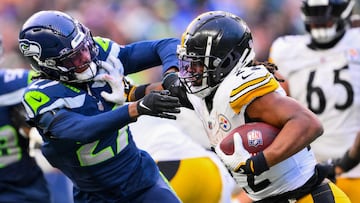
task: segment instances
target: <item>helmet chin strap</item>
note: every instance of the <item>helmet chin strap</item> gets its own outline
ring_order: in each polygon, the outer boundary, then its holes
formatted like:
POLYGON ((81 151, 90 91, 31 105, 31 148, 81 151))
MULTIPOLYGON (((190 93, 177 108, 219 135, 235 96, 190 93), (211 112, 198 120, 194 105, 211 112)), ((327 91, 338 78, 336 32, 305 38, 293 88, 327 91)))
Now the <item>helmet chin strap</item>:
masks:
POLYGON ((86 70, 81 73, 75 73, 75 76, 78 81, 88 81, 95 77, 97 73, 97 66, 95 62, 91 62, 89 65, 89 69, 88 67, 86 70))

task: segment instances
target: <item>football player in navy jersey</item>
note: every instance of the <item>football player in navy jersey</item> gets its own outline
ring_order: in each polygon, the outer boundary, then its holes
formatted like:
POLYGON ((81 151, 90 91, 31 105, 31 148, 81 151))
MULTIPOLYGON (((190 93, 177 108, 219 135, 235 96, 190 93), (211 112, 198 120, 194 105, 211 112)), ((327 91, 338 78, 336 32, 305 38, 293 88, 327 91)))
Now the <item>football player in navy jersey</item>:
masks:
MULTIPOLYGON (((42 152, 51 165, 59 169, 72 180, 74 187, 74 202, 181 202, 161 174, 154 161, 147 152, 138 149, 133 140, 128 124, 135 121, 139 115, 147 115, 175 119, 174 113, 179 113, 179 102, 177 98, 169 96, 167 91, 151 92, 137 102, 124 103, 124 84, 121 78, 125 75, 156 66, 162 65, 164 72, 178 64, 176 57, 176 46, 180 41, 170 38, 152 41, 144 41, 122 46, 111 40, 100 37, 93 37, 89 29, 72 17, 62 12, 56 11, 41 11, 32 15, 24 24, 19 35, 19 47, 24 56, 28 58, 32 67, 40 74, 29 86, 24 93, 23 101, 30 123, 38 129, 44 140, 42 152)), ((137 88, 137 91, 145 91, 145 88, 137 88)))
MULTIPOLYGON (((29 145, 28 132, 30 128, 25 121, 25 112, 21 103, 21 99, 24 91, 29 82, 33 72, 23 69, 0 69, 0 202, 23 202, 27 203, 34 202, 50 202, 50 195, 44 175, 34 158, 30 157, 29 152, 29 145)), ((1 49, 1 37, 0 39, 0 51, 1 49)))

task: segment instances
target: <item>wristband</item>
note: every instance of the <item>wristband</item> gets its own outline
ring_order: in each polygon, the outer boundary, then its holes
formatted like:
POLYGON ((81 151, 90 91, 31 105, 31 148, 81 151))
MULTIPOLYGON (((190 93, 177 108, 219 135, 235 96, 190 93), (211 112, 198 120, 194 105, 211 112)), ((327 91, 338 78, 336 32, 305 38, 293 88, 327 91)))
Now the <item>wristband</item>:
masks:
POLYGON ((146 92, 146 87, 150 85, 151 84, 143 84, 145 85, 141 85, 135 88, 134 93, 135 100, 133 101, 136 101, 144 97, 146 92))
POLYGON ((356 166, 358 163, 359 165, 359 160, 351 158, 350 156, 349 158, 349 149, 344 155, 339 161, 339 162, 334 165, 338 165, 339 166, 346 172, 350 170, 356 166))
POLYGON ((248 174, 259 175, 264 172, 268 170, 269 170, 269 168, 268 166, 265 158, 263 152, 259 152, 258 154, 247 159, 245 163, 239 166, 239 170, 237 170, 241 173, 248 174))
POLYGON ((259 175, 264 172, 268 170, 269 170, 269 168, 268 166, 265 158, 263 152, 261 152, 256 155, 249 158, 253 163, 253 174, 255 175, 259 175))

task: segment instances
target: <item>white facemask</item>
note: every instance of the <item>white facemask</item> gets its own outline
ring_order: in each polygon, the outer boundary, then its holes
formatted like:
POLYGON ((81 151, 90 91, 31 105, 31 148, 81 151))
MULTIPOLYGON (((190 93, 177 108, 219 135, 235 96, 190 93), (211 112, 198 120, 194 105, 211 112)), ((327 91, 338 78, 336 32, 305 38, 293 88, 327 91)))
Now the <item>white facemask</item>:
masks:
POLYGON ((336 36, 336 27, 335 23, 332 27, 326 28, 312 28, 311 30, 311 34, 313 38, 316 42, 321 44, 324 43, 328 43, 332 41, 336 36))

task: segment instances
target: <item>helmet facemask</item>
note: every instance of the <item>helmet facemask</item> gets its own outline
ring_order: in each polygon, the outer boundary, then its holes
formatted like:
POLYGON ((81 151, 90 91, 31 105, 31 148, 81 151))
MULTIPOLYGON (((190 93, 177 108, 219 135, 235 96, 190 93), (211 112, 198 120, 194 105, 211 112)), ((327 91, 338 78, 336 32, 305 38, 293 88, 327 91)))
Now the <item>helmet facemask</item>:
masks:
POLYGON ((71 46, 75 48, 71 49, 67 49, 61 50, 64 52, 58 57, 50 58, 45 60, 51 60, 55 61, 55 65, 51 67, 47 66, 49 68, 54 68, 60 72, 60 76, 59 80, 68 82, 73 83, 73 82, 78 83, 86 82, 92 80, 96 76, 97 70, 97 61, 98 49, 95 44, 92 38, 90 31, 79 24, 78 31, 78 35, 74 37, 74 38, 71 42, 71 46), (77 67, 73 62, 82 57, 82 52, 88 52, 90 55, 90 60, 87 62, 77 67))
POLYGON ((255 55, 253 49, 252 38, 250 30, 246 23, 239 17, 231 13, 222 11, 212 11, 201 14, 191 22, 182 36, 181 44, 177 49, 177 54, 180 61, 180 72, 179 76, 182 83, 186 86, 188 93, 196 95, 203 98, 207 96, 219 86, 219 85, 231 71, 240 66, 246 66, 254 59, 255 55))
POLYGON ((79 36, 74 39, 79 38, 80 44, 75 41, 72 42, 72 46, 76 48, 71 50, 67 53, 61 56, 56 59, 57 63, 57 68, 69 73, 72 76, 69 78, 74 78, 73 80, 65 79, 68 82, 84 82, 92 80, 95 76, 97 72, 97 58, 98 50, 93 41, 91 36, 89 32, 85 34, 79 31, 79 36), (76 66, 75 61, 81 59, 83 52, 86 52, 90 54, 90 60, 87 62, 79 66, 76 66))
POLYGON ((90 30, 77 21, 66 14, 56 11, 42 11, 35 14, 25 23, 19 36, 19 47, 24 56, 28 58, 33 68, 46 78, 72 83, 80 83, 89 81, 93 79, 97 72, 97 61, 98 49, 92 37, 90 30))
POLYGON ((195 58, 187 57, 183 59, 179 62, 180 67, 179 76, 181 83, 185 86, 188 93, 197 95, 198 96, 202 98, 208 96, 215 87, 211 87, 209 84, 210 77, 214 74, 210 73, 214 71, 210 69, 203 63, 204 59, 203 57, 201 58, 195 58))

